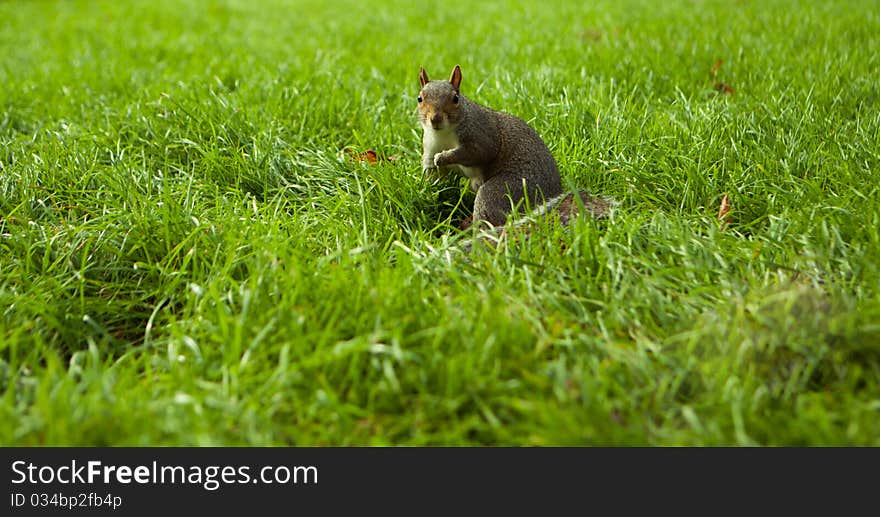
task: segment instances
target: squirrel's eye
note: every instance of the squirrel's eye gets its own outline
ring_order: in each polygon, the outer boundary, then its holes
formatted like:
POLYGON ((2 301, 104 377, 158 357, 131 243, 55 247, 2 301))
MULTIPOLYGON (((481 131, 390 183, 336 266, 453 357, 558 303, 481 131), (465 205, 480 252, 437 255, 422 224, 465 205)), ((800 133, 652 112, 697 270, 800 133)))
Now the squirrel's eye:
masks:
POLYGON ((453 103, 457 104, 459 101, 459 95, 457 94, 455 94, 452 99, 453 103))
POLYGON ((421 97, 420 94, 417 98, 417 102, 420 103, 423 101, 422 95, 421 97))

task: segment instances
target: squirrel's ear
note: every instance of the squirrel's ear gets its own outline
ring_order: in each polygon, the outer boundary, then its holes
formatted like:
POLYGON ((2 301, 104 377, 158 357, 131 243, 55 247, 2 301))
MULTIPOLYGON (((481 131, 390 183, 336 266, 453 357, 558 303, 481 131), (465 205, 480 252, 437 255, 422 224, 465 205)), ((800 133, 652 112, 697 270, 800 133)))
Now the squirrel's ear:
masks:
POLYGON ((450 82, 456 90, 459 90, 462 77, 460 66, 456 65, 452 72, 450 79, 450 82))
POLYGON ((421 86, 424 87, 429 81, 429 79, 427 73, 423 67, 420 67, 419 79, 420 81, 421 86))

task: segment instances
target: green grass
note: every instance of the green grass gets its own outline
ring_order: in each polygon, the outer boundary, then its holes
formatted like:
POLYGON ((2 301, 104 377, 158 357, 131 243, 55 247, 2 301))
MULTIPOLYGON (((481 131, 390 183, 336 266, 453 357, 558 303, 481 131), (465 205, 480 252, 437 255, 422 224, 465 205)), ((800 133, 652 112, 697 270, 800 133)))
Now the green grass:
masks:
POLYGON ((480 444, 503 445, 880 445, 880 11, 874 1, 510 2, 246 2, 1 2, 0 7, 0 388, 0 443, 16 445, 217 445, 480 444), (615 197, 621 202, 613 219, 544 232, 495 250, 477 248, 469 258, 455 251, 456 225, 470 197, 459 186, 426 182, 419 171, 420 137, 414 113, 419 65, 441 78, 458 62, 464 70, 463 90, 470 98, 529 120, 551 147, 568 185, 615 197), (372 166, 345 159, 346 147, 400 158, 372 166), (725 193, 733 205, 729 227, 722 228, 716 214, 725 193), (732 95, 716 90, 717 81, 733 87, 732 95))

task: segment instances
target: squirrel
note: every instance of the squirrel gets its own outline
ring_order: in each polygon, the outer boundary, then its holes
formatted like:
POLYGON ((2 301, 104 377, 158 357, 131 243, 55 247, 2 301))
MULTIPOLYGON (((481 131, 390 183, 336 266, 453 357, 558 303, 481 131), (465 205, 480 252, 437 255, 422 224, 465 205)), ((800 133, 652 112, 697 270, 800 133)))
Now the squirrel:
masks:
MULTIPOLYGON (((538 215, 558 215, 561 224, 567 225, 582 207, 596 219, 608 216, 615 203, 611 199, 593 196, 585 192, 564 192, 556 163, 547 146, 534 129, 522 120, 509 114, 487 108, 465 97, 460 90, 462 75, 460 67, 456 64, 448 81, 431 81, 424 67, 420 67, 419 77, 421 90, 417 98, 419 122, 423 130, 422 170, 426 175, 457 169, 470 179, 470 186, 476 193, 473 210, 472 223, 485 222, 494 227, 504 226, 508 216, 525 198, 538 215)), ((462 230, 472 224, 465 221, 462 230)))

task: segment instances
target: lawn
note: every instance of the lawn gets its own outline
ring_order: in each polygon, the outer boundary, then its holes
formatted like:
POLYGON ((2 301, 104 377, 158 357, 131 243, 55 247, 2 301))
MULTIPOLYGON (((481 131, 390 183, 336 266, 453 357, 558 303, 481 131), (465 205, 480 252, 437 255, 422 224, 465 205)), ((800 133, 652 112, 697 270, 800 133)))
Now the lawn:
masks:
POLYGON ((250 1, 161 1, 154 2, 0 1, 0 415, 0 444, 23 445, 880 445, 880 12, 875 1, 619 1, 572 2, 250 1), (462 182, 425 180, 420 169, 421 137, 414 113, 420 64, 435 78, 446 77, 456 63, 463 69, 462 92, 473 100, 527 119, 549 145, 567 185, 616 198, 619 207, 609 220, 580 219, 567 229, 545 226, 528 238, 462 251, 459 224, 473 198, 462 182), (731 211, 718 219, 725 194, 731 211))

